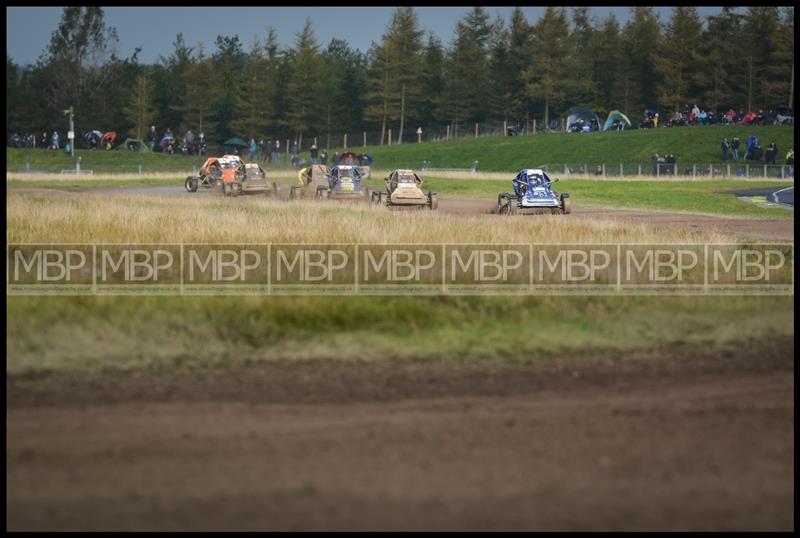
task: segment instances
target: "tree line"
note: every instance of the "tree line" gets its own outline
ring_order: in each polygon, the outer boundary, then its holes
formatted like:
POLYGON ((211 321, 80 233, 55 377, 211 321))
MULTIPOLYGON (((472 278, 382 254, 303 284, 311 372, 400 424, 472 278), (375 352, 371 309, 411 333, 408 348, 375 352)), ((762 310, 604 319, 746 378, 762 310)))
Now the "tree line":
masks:
POLYGON ((450 124, 454 130, 474 122, 545 120, 561 117, 572 106, 588 107, 601 114, 618 108, 635 121, 646 108, 668 113, 696 103, 709 110, 765 109, 783 104, 794 105, 794 7, 724 7, 719 14, 702 18, 695 7, 678 6, 662 21, 652 7, 632 7, 629 20, 622 25, 612 14, 598 20, 587 7, 565 8, 548 7, 538 20, 529 22, 520 8, 515 8, 509 19, 491 18, 483 8, 475 7, 457 22, 449 43, 424 30, 413 7, 396 8, 381 39, 364 54, 337 37, 325 45, 319 43, 308 20, 290 48, 279 47, 276 30, 270 27, 247 46, 236 36, 218 36, 211 51, 190 44, 178 33, 171 52, 150 66, 139 61, 140 48, 127 58, 118 56, 116 31, 105 23, 101 7, 66 7, 48 46, 34 65, 20 67, 7 55, 7 132, 34 132, 63 126, 63 110, 73 105, 80 129, 115 130, 141 139, 151 124, 181 133, 190 128, 217 142, 233 136, 258 139, 268 137, 301 139, 333 133, 380 131, 382 142, 391 128, 399 139, 419 126, 450 124))

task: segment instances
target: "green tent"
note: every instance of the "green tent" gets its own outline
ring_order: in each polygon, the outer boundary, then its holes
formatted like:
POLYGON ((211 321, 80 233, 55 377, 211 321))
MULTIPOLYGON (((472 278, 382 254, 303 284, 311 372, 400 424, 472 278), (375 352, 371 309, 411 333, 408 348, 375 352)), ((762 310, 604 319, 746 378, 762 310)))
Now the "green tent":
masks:
POLYGON ((145 153, 150 153, 151 151, 149 147, 143 140, 137 139, 128 138, 114 150, 118 151, 122 150, 129 151, 135 151, 145 153), (129 144, 137 145, 138 149, 133 150, 129 148, 129 144))
POLYGON ((631 123, 627 116, 617 110, 612 110, 609 114, 607 119, 603 127, 603 131, 611 130, 615 120, 618 119, 623 125, 622 129, 631 128, 631 123))

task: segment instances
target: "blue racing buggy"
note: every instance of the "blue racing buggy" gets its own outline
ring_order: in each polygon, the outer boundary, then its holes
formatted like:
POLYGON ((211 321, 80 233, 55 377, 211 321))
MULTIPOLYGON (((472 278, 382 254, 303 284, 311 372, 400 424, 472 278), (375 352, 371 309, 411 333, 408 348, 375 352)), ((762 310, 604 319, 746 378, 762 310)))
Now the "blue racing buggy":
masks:
POLYGON ((498 194, 497 214, 527 214, 550 213, 569 214, 571 210, 571 203, 569 194, 565 193, 560 194, 552 190, 551 184, 560 180, 552 180, 542 169, 523 169, 516 176, 512 182, 514 192, 498 194))
POLYGON ((361 173, 358 167, 350 165, 339 165, 333 167, 326 176, 327 181, 327 185, 321 185, 317 187, 316 194, 316 198, 327 199, 363 200, 368 201, 370 198, 370 190, 361 184, 361 173))

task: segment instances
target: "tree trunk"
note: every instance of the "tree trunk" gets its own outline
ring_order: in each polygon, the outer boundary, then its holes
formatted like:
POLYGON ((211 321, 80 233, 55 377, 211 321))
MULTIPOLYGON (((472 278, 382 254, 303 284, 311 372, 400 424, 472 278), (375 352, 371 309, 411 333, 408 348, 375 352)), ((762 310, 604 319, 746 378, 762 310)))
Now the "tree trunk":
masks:
POLYGON ((402 143, 403 134, 404 126, 405 102, 405 83, 403 83, 401 87, 401 104, 400 125, 398 137, 398 142, 402 143))
POLYGON ((549 130, 549 98, 546 98, 545 101, 545 116, 544 114, 545 128, 549 130))

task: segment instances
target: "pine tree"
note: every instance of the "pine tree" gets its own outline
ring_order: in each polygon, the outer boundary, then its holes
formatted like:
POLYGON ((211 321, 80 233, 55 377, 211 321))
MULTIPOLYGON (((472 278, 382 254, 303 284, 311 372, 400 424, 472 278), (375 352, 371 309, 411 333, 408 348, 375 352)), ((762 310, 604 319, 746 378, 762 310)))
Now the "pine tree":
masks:
POLYGON ((297 137, 302 142, 303 134, 309 134, 317 131, 319 119, 323 114, 320 108, 320 100, 322 69, 322 65, 310 20, 307 20, 302 31, 298 36, 291 64, 291 74, 287 89, 287 116, 288 126, 293 136, 297 137))
POLYGON ((677 112, 683 104, 697 101, 699 88, 698 82, 704 66, 700 53, 702 24, 695 7, 678 6, 674 8, 659 51, 655 58, 655 67, 661 78, 659 86, 659 103, 677 112))
POLYGON ((420 83, 422 90, 421 101, 412 117, 419 126, 431 126, 435 120, 441 120, 439 113, 441 102, 441 96, 444 86, 444 51, 440 40, 430 32, 423 52, 422 69, 422 77, 420 83))
POLYGON ((238 36, 229 37, 225 36, 218 36, 215 43, 217 48, 212 57, 212 63, 216 76, 216 81, 218 89, 214 110, 214 115, 217 123, 215 131, 218 139, 223 141, 235 135, 231 125, 234 115, 234 110, 241 87, 241 78, 246 62, 246 55, 243 51, 238 36))
POLYGON ((623 62, 622 51, 622 43, 619 24, 613 14, 610 14, 594 34, 590 45, 596 52, 596 60, 594 77, 597 87, 598 100, 610 110, 623 108, 624 104, 620 67, 623 62))
POLYGON ((215 130, 216 125, 212 118, 215 104, 218 98, 219 89, 218 76, 210 59, 204 56, 203 48, 200 44, 190 62, 185 66, 182 77, 186 86, 186 91, 174 106, 175 110, 181 115, 181 133, 193 128, 198 133, 206 134, 206 140, 210 139, 208 134, 215 130))
POLYGON ((597 80, 599 76, 598 70, 599 58, 599 51, 593 45, 596 40, 594 24, 588 6, 574 8, 572 17, 573 27, 571 36, 573 45, 573 60, 571 64, 569 80, 569 90, 568 101, 597 110, 597 104, 604 107, 606 103, 598 103, 597 80))
POLYGON ((366 119, 379 123, 381 131, 380 144, 384 144, 386 134, 387 124, 390 118, 390 113, 395 107, 394 101, 396 94, 392 88, 390 55, 387 47, 381 44, 372 46, 369 56, 368 86, 366 96, 366 107, 364 113, 366 119))
POLYGON ((135 138, 141 140, 147 131, 150 124, 155 115, 155 108, 153 102, 152 85, 146 74, 141 74, 137 79, 130 95, 129 103, 125 110, 129 119, 135 126, 130 132, 135 138))
POLYGON ((654 65, 655 57, 660 45, 660 23, 657 16, 651 7, 633 7, 632 16, 623 28, 623 55, 626 61, 622 62, 621 72, 623 83, 623 111, 630 117, 640 117, 644 108, 655 108, 658 103, 658 90, 659 78, 656 73, 654 65))
POLYGON ((254 42, 242 77, 240 89, 236 98, 234 109, 234 118, 231 123, 231 127, 235 133, 248 139, 253 138, 257 140, 264 135, 270 125, 272 112, 266 78, 267 70, 266 62, 260 42, 256 37, 254 42))
POLYGON ((550 109, 559 106, 566 95, 564 86, 570 75, 569 71, 572 60, 572 46, 565 12, 563 8, 559 9, 548 7, 543 15, 533 27, 534 38, 532 55, 533 61, 531 66, 524 71, 522 76, 529 96, 533 99, 542 101, 544 106, 544 123, 549 125, 550 109))
POLYGON ((479 122, 485 120, 487 113, 485 105, 486 97, 490 89, 489 78, 489 38, 491 31, 488 14, 481 7, 476 7, 463 18, 457 22, 455 38, 450 50, 445 64, 446 80, 443 96, 443 110, 451 120, 456 135, 460 122, 479 122))
POLYGON ((746 96, 746 74, 740 59, 739 45, 737 39, 741 32, 741 26, 742 16, 736 13, 729 7, 723 7, 722 13, 717 16, 710 16, 707 20, 707 27, 703 34, 701 49, 704 60, 704 67, 701 72, 700 81, 703 88, 703 98, 713 111, 730 108, 740 108, 746 96))
POLYGON ((523 75, 529 67, 532 60, 531 56, 533 35, 529 24, 521 8, 515 7, 511 15, 509 34, 509 68, 513 77, 512 102, 513 115, 517 118, 524 116, 527 122, 530 116, 531 108, 531 101, 526 90, 523 75))
POLYGON ((421 98, 421 89, 420 85, 422 61, 422 40, 423 31, 419 29, 417 16, 412 7, 400 7, 394 12, 391 23, 384 38, 391 67, 391 76, 393 83, 400 95, 394 100, 399 102, 399 109, 392 114, 392 119, 399 119, 399 130, 397 139, 402 142, 407 114, 408 110, 416 107, 421 98))

